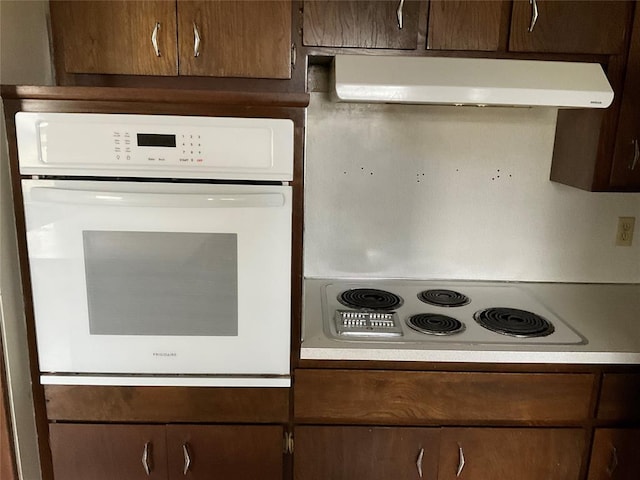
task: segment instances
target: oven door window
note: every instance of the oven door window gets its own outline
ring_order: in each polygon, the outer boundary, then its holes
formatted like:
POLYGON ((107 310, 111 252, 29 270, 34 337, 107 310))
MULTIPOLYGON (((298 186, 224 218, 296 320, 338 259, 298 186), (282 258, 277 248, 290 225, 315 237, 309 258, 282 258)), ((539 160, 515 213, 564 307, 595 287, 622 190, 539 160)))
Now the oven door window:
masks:
POLYGON ((197 233, 110 231, 84 231, 83 236, 89 323, 89 331, 93 335, 213 336, 238 336, 238 290, 237 235, 229 233, 197 233))

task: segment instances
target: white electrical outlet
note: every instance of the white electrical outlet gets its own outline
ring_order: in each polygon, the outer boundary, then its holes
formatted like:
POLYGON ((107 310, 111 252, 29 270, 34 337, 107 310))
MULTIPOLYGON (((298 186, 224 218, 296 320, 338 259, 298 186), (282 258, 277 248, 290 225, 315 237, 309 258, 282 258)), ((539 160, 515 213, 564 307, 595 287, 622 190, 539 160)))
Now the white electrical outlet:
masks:
POLYGON ((635 226, 635 217, 618 217, 618 223, 616 237, 616 246, 632 246, 634 230, 635 226))

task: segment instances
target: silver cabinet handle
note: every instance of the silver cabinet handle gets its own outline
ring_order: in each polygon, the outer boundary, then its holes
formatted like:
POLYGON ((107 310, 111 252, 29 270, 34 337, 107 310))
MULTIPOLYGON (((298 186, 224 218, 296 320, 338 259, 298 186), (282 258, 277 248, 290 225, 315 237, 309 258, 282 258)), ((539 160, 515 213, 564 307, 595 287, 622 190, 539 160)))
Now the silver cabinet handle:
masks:
POLYGON ((640 148, 639 141, 636 137, 632 142, 634 146, 634 155, 629 167, 631 170, 635 170, 636 167, 640 158, 640 148))
POLYGON ((403 28, 403 9, 405 0, 400 0, 396 11, 398 26, 398 27, 401 31, 403 28))
POLYGON ((152 32, 151 40, 156 57, 160 57, 161 55, 159 48, 158 41, 158 34, 160 27, 160 23, 158 22, 157 21, 152 32))
POLYGON ((463 450, 462 446, 458 445, 459 449, 459 462, 456 477, 460 477, 461 474, 465 465, 465 459, 463 450))
POLYGON ((147 476, 151 476, 151 466, 150 462, 151 458, 151 442, 146 442, 144 446, 142 457, 142 464, 145 472, 147 476))
POLYGON ((193 22, 194 38, 194 57, 198 57, 200 54, 200 50, 199 52, 201 40, 198 28, 195 22, 193 22))
POLYGON ((529 32, 533 32, 534 29, 539 15, 537 3, 537 0, 529 0, 531 7, 531 20, 530 25, 528 29, 529 32))
POLYGON ((611 477, 612 477, 615 470, 617 469, 618 463, 617 449, 613 445, 611 448, 611 456, 609 464, 606 470, 607 474, 611 477))
POLYGON ((183 443, 182 447, 183 449, 184 464, 183 473, 186 476, 190 468, 191 463, 191 459, 188 446, 188 443, 183 443))
POLYGON ((424 453, 424 448, 421 448, 417 459, 416 463, 418 474, 420 478, 423 478, 423 469, 422 469, 424 453))

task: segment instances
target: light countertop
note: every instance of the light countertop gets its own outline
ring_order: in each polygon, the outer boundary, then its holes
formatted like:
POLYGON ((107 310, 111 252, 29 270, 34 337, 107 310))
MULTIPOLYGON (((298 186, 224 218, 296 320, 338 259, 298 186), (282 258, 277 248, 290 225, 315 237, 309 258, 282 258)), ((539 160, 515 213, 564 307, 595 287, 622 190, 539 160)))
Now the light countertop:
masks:
POLYGON ((501 344, 466 343, 429 341, 421 343, 399 343, 363 340, 351 341, 334 338, 326 334, 322 316, 322 297, 318 292, 332 280, 325 279, 306 279, 304 301, 302 359, 329 360, 417 361, 426 362, 600 364, 640 364, 640 284, 589 284, 505 282, 495 282, 495 286, 514 285, 528 293, 585 338, 587 343, 561 345, 536 343, 518 344, 517 338, 513 343, 501 344))

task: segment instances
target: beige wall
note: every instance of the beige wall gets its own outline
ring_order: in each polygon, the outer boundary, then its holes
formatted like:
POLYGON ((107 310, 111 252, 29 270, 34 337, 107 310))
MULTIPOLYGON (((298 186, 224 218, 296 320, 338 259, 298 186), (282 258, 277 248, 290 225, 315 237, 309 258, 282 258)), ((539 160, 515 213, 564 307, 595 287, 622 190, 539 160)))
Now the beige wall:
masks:
MULTIPOLYGON (((19 473, 22 480, 37 480, 41 477, 38 457, 26 342, 25 325, 20 288, 15 234, 7 156, 4 116, 0 120, 0 317, 8 376, 12 419, 15 431, 19 473)), ((47 23, 48 1, 14 0, 0 0, 0 84, 28 84, 43 85, 52 83, 52 69, 50 60, 47 23)))

